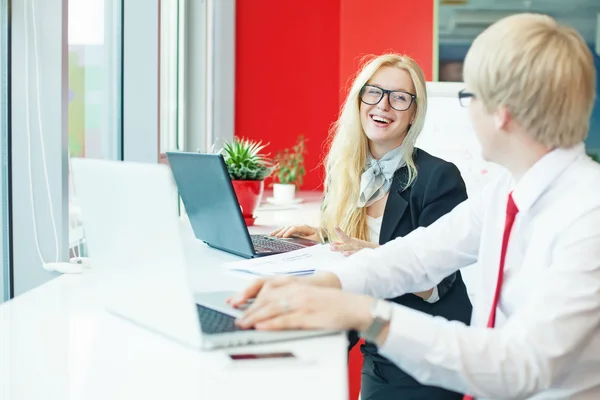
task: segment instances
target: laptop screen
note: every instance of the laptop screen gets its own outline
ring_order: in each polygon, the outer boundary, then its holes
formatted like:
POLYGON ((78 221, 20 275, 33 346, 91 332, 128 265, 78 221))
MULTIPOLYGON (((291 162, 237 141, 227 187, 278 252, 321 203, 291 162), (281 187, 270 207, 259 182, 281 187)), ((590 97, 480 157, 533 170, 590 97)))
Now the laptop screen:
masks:
POLYGON ((167 157, 183 203, 195 236, 211 246, 246 258, 253 257, 255 253, 241 210, 222 156, 217 154, 210 154, 179 152, 168 152, 167 157))

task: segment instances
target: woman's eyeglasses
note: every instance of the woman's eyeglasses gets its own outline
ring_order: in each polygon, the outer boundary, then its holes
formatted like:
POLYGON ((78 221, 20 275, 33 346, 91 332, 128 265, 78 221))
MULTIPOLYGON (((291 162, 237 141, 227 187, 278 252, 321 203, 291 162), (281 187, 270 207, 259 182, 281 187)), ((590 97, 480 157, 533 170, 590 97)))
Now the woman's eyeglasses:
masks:
POLYGON ((363 103, 370 105, 377 105, 387 93, 388 97, 388 102, 391 108, 398 111, 404 111, 409 109, 412 104, 416 99, 416 95, 404 91, 394 90, 388 90, 372 85, 363 85, 363 87, 360 92, 360 98, 363 103))

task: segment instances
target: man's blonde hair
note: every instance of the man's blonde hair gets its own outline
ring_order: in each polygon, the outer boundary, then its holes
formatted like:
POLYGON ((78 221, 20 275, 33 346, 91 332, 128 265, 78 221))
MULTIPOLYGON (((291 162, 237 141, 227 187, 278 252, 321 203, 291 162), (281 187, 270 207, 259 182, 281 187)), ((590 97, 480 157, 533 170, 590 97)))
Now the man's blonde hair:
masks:
POLYGON ((338 240, 334 228, 337 224, 348 236, 368 241, 368 231, 366 213, 366 207, 358 208, 357 204, 360 191, 360 181, 369 149, 368 139, 362 127, 360 116, 360 92, 363 87, 381 67, 388 66, 407 71, 412 79, 415 89, 416 99, 411 108, 416 107, 414 119, 403 141, 404 156, 408 169, 407 187, 416 179, 417 171, 413 158, 414 146, 424 124, 427 107, 426 81, 423 71, 413 59, 405 55, 391 53, 378 56, 367 56, 361 69, 354 80, 339 116, 331 131, 329 152, 325 161, 326 172, 325 187, 325 195, 322 207, 320 227, 323 235, 331 240, 338 240))
POLYGON ((475 39, 466 57, 464 68, 464 78, 470 89, 482 101, 488 112, 492 112, 504 105, 512 117, 538 142, 550 148, 568 148, 584 140, 587 135, 595 96, 595 68, 591 52, 585 41, 574 29, 559 24, 549 16, 534 14, 518 14, 499 20, 475 39))

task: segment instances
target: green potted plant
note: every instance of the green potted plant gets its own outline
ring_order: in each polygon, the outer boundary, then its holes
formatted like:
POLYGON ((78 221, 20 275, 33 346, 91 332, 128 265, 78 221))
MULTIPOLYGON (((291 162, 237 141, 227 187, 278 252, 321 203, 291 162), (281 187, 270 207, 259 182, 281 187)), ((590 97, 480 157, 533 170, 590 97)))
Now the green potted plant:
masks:
POLYGON ((270 175, 273 170, 273 163, 261 152, 266 146, 260 142, 237 138, 230 142, 226 143, 219 152, 223 157, 246 223, 249 226, 253 225, 255 220, 255 213, 264 192, 264 179, 270 175))
POLYGON ((295 194, 297 190, 301 185, 305 174, 304 157, 306 149, 305 144, 305 140, 303 136, 299 136, 297 142, 291 149, 286 148, 276 154, 275 159, 276 166, 273 187, 273 202, 282 204, 295 202, 295 194))

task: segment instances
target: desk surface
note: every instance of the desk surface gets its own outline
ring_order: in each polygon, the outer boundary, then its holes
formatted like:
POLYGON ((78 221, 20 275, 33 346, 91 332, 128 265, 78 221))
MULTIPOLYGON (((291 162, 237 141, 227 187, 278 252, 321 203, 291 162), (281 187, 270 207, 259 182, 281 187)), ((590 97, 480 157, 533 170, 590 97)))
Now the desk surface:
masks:
MULTIPOLYGON (((344 334, 282 343, 235 348, 235 352, 278 351, 292 351, 299 357, 299 361, 232 366, 225 351, 202 352, 191 350, 105 312, 92 295, 93 269, 79 276, 61 276, 0 306, 0 400, 40 399, 50 400, 163 399, 347 399, 347 342, 344 334)), ((220 266, 222 262, 238 258, 212 249, 194 239, 187 221, 182 218, 185 246, 191 261, 192 285, 195 291, 218 290, 236 290, 245 286, 252 278, 248 276, 224 271, 220 266)), ((309 201, 297 210, 259 211, 255 231, 268 231, 275 225, 311 221, 317 218, 318 202, 309 201)))

